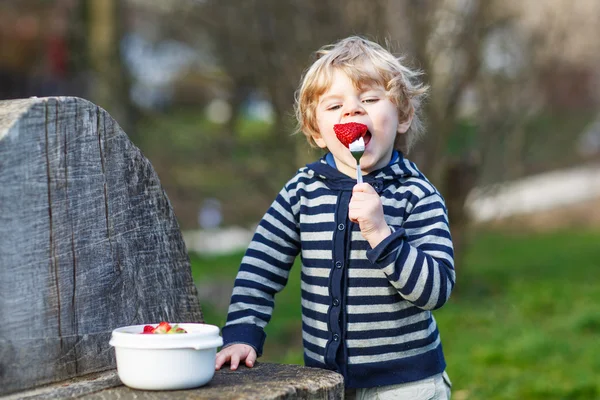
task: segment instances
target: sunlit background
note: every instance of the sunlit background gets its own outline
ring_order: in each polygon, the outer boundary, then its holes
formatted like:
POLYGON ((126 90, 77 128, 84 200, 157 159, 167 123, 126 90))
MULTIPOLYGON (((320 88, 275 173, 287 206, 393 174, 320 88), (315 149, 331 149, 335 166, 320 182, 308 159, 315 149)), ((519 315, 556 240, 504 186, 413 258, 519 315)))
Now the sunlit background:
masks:
MULTIPOLYGON (((431 90, 426 109, 427 136, 410 155, 441 191, 448 205, 457 259, 457 286, 449 304, 434 314, 439 322, 455 399, 600 399, 600 166, 600 1, 592 0, 162 0, 15 0, 0 2, 0 99, 52 96, 79 96, 106 108, 153 165, 172 204, 185 237, 207 322, 223 325, 235 273, 253 229, 277 193, 298 168, 322 155, 308 146, 302 135, 294 135, 293 99, 300 77, 317 48, 352 34, 362 35, 386 45, 409 65, 422 70, 431 90)), ((275 314, 269 326, 264 361, 302 364, 299 271, 295 266, 288 287, 277 297, 275 314)))

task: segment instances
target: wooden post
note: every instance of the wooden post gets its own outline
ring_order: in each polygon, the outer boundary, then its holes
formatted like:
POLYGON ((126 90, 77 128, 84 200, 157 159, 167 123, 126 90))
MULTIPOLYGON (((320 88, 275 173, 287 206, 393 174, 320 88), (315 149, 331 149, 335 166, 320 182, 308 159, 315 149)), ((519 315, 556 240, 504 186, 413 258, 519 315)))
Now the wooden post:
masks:
POLYGON ((94 104, 79 98, 63 97, 0 101, 0 322, 0 396, 44 384, 114 368, 114 352, 107 345, 113 328, 126 325, 167 321, 203 322, 186 250, 173 210, 150 163, 132 143, 111 116, 94 104))

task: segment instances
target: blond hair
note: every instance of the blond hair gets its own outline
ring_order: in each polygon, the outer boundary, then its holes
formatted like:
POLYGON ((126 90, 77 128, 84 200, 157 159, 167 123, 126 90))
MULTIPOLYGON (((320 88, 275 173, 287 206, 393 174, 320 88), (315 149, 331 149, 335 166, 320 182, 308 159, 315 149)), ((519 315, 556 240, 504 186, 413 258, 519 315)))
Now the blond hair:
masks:
POLYGON ((394 147, 407 154, 423 133, 423 124, 420 114, 422 102, 429 88, 416 80, 423 73, 408 68, 401 63, 403 57, 396 57, 380 45, 364 38, 353 36, 341 40, 334 44, 324 46, 315 53, 316 60, 305 73, 295 97, 295 112, 298 123, 297 131, 303 133, 312 147, 317 146, 312 136, 319 133, 316 118, 316 109, 320 96, 331 86, 334 70, 340 70, 348 76, 357 88, 367 85, 380 85, 385 88, 387 97, 397 106, 399 121, 404 121, 412 115, 412 122, 407 132, 402 135, 397 135, 394 147))

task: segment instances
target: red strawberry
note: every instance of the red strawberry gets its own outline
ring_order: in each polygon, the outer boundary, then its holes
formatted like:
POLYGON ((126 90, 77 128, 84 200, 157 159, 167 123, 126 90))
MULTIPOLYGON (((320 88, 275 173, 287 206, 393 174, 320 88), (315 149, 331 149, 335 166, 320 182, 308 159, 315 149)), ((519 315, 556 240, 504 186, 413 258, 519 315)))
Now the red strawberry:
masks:
POLYGON ((171 327, 168 322, 163 321, 155 328, 153 333, 158 334, 168 333, 171 328, 171 327))
POLYGON ((150 334, 154 333, 154 327, 150 325, 145 325, 142 333, 145 334, 150 334))
POLYGON ((365 135, 368 129, 366 125, 359 123, 353 122, 342 124, 335 124, 333 128, 336 135, 338 139, 345 147, 349 147, 349 145, 360 137, 365 135))
POLYGON ((180 327, 176 324, 177 325, 174 325, 168 333, 171 334, 184 333, 188 333, 184 329, 180 327))

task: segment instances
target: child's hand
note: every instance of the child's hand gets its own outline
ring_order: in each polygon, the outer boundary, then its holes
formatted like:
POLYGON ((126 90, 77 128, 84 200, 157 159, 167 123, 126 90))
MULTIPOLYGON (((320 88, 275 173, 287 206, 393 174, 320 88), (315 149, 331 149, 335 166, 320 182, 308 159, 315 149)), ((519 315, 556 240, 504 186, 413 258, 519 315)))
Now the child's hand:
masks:
POLYGON ((349 204, 349 219, 353 222, 358 223, 363 237, 368 241, 372 248, 376 247, 381 241, 392 233, 384 218, 383 208, 379 194, 374 189, 369 183, 362 183, 354 186, 352 197, 349 204))
POLYGON ((257 358, 256 351, 251 346, 243 344, 234 344, 218 352, 216 356, 215 370, 219 370, 223 364, 230 362, 230 370, 236 370, 240 362, 245 360, 245 365, 250 368, 253 366, 257 358))

